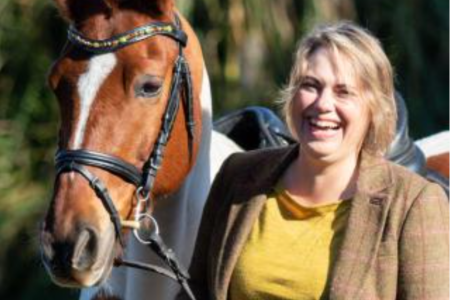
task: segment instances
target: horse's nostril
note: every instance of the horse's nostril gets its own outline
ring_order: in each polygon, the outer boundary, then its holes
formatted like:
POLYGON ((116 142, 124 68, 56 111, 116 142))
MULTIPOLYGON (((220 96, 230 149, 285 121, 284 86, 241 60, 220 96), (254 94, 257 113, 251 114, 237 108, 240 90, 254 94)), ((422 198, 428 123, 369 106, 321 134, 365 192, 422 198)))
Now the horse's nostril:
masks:
POLYGON ((98 249, 98 237, 96 233, 92 230, 88 228, 82 230, 76 242, 72 259, 72 267, 77 270, 82 271, 90 269, 94 263, 97 257, 98 249))
POLYGON ((51 237, 49 233, 47 232, 43 232, 41 235, 41 244, 40 242, 41 248, 41 253, 44 260, 44 261, 49 262, 53 259, 54 255, 54 251, 52 246, 51 237))

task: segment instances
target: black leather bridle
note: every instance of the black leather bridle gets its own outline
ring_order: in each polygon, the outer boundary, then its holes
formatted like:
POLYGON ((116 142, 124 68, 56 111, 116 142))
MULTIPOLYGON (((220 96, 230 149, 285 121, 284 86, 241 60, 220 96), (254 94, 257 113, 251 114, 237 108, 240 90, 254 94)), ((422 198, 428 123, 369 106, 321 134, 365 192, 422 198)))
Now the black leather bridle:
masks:
POLYGON ((152 202, 151 193, 158 170, 162 163, 165 148, 169 139, 180 105, 180 98, 184 99, 189 146, 189 153, 192 154, 192 148, 194 133, 193 99, 191 78, 188 64, 182 52, 187 43, 187 35, 181 28, 180 19, 175 14, 175 24, 158 22, 154 22, 134 29, 105 40, 93 40, 85 37, 72 26, 68 29, 68 39, 73 45, 93 54, 100 54, 113 52, 123 47, 157 35, 164 35, 176 41, 179 46, 179 52, 175 62, 169 98, 158 137, 148 159, 141 170, 118 157, 85 149, 70 150, 66 149, 59 149, 55 157, 57 177, 62 173, 71 172, 77 172, 87 180, 109 214, 115 230, 116 236, 122 246, 124 246, 122 231, 125 221, 121 220, 120 216, 103 182, 84 166, 89 166, 105 170, 136 186, 137 207, 135 208, 134 233, 137 239, 142 243, 148 245, 172 270, 165 269, 158 266, 120 259, 115 262, 116 265, 122 265, 155 272, 169 277, 179 282, 182 287, 192 300, 196 300, 187 283, 189 277, 186 270, 181 266, 171 249, 167 247, 161 238, 156 220, 148 212, 152 202), (152 223, 153 229, 144 240, 141 236, 139 226, 145 220, 152 223))

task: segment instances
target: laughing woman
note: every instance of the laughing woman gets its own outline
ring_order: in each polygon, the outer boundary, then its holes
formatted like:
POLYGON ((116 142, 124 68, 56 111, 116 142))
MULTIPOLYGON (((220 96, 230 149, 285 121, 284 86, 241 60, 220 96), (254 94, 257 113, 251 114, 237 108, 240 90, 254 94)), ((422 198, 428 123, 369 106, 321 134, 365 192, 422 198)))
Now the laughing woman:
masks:
POLYGON ((396 121, 392 68, 377 39, 365 30, 351 23, 340 23, 335 25, 317 28, 302 40, 297 52, 288 87, 282 95, 287 125, 299 144, 290 147, 236 154, 226 161, 214 183, 205 209, 191 266, 192 284, 198 299, 242 300, 253 299, 449 299, 449 259, 448 202, 442 188, 382 158, 393 137, 396 121))

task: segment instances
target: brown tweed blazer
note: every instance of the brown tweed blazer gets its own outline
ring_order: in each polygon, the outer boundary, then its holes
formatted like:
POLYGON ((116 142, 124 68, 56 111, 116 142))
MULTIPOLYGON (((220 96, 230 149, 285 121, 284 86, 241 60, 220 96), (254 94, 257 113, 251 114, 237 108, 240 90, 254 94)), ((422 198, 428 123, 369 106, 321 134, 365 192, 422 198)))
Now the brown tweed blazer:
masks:
MULTIPOLYGON (((449 300, 449 212, 448 199, 440 187, 405 169, 382 159, 364 155, 361 161, 356 195, 353 199, 343 243, 330 274, 327 299, 422 299, 449 300)), ((230 281, 235 264, 248 235, 266 200, 266 196, 288 166, 298 156, 298 145, 284 148, 261 150, 233 155, 224 164, 214 183, 205 207, 190 269, 191 283, 198 300, 227 300, 230 281)), ((184 299, 185 295, 180 294, 179 298, 184 299)))

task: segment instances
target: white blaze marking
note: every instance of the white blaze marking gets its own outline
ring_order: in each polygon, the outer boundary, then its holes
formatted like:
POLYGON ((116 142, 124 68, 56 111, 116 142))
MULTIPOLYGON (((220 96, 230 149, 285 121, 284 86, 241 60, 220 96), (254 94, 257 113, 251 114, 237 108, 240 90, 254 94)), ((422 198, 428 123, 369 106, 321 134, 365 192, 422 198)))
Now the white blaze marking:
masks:
POLYGON ((80 111, 76 127, 75 136, 73 142, 72 149, 76 149, 80 148, 83 141, 87 121, 89 117, 90 109, 97 93, 105 80, 111 72, 116 64, 116 59, 115 54, 109 53, 107 54, 99 55, 92 57, 88 64, 86 72, 80 76, 77 87, 80 100, 80 111))

